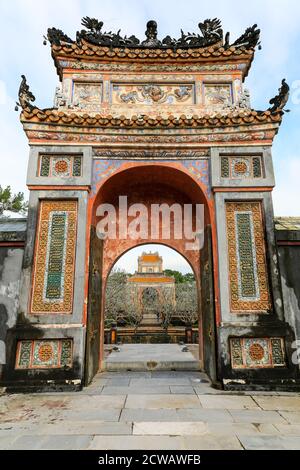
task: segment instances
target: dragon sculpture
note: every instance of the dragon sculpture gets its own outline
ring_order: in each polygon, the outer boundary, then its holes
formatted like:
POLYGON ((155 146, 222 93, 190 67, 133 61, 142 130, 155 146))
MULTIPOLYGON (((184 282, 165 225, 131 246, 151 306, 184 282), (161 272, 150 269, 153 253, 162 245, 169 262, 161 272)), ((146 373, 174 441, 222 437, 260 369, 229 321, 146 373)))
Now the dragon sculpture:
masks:
POLYGON ((115 33, 111 31, 107 32, 102 31, 103 22, 94 18, 84 17, 81 24, 86 28, 76 33, 76 41, 73 41, 59 29, 53 28, 49 28, 45 39, 44 44, 49 41, 51 45, 59 45, 63 44, 66 46, 76 43, 79 45, 84 41, 88 42, 95 45, 111 47, 164 48, 168 48, 172 47, 175 50, 179 48, 191 48, 208 47, 214 45, 219 44, 227 48, 231 46, 240 47, 247 49, 255 48, 259 43, 260 30, 258 29, 256 24, 246 30, 234 43, 230 45, 228 32, 225 36, 225 42, 223 36, 223 31, 221 22, 218 18, 208 19, 199 23, 200 34, 192 33, 184 33, 182 29, 180 39, 175 39, 168 35, 161 42, 157 37, 157 23, 153 19, 147 22, 145 34, 147 38, 141 42, 138 38, 133 35, 129 37, 120 35, 120 29, 115 33))
POLYGON ((110 32, 102 32, 103 22, 96 19, 88 17, 84 17, 81 24, 87 29, 76 33, 76 40, 79 44, 83 39, 95 45, 114 46, 118 47, 131 46, 139 45, 140 41, 134 36, 126 37, 122 37, 119 29, 116 33, 110 32))
POLYGON ((208 19, 203 22, 198 24, 198 26, 202 34, 202 36, 198 34, 188 32, 186 35, 181 29, 181 37, 178 39, 173 39, 169 36, 167 36, 162 40, 162 44, 166 46, 175 48, 194 47, 205 47, 210 45, 215 44, 223 40, 223 31, 221 25, 221 21, 216 18, 212 19, 213 20, 208 19))
POLYGON ((23 109, 28 109, 31 111, 35 107, 30 103, 35 101, 35 97, 30 90, 28 85, 26 79, 25 75, 21 75, 22 80, 20 85, 18 94, 19 102, 16 102, 16 105, 15 110, 18 111, 20 106, 23 109))
POLYGON ((289 110, 284 110, 284 108, 288 101, 289 97, 289 86, 286 82, 286 79, 282 79, 281 86, 278 90, 278 94, 268 102, 273 106, 269 107, 269 111, 272 113, 280 111, 285 112, 289 112, 289 110))

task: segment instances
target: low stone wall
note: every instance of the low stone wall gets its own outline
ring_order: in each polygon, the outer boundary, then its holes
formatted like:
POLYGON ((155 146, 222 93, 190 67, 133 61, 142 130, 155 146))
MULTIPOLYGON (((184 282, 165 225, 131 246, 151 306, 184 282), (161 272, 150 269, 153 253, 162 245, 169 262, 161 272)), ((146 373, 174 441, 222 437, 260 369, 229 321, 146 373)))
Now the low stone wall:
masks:
MULTIPOLYGON (((141 343, 174 343, 185 342, 185 327, 170 327, 167 332, 161 328, 158 327, 140 328, 136 331, 131 327, 117 327, 117 340, 124 344, 141 343)), ((110 330, 106 328, 105 333, 105 343, 110 345, 110 330)), ((193 343, 198 343, 198 329, 193 328, 193 343)))

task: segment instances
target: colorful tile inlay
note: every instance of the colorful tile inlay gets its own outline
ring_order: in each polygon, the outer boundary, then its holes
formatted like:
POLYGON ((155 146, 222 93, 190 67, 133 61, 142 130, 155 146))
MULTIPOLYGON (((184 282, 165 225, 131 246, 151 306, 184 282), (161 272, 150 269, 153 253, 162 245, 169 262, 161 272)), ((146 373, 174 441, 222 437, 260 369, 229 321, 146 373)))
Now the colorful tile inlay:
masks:
POLYGON ((243 313, 247 312, 251 313, 266 312, 270 310, 271 306, 269 292, 266 262, 264 232, 262 215, 260 202, 226 202, 226 209, 229 270, 230 299, 231 311, 243 313))
POLYGON ((209 163, 208 159, 204 159, 200 160, 185 160, 181 162, 188 171, 202 184, 206 194, 210 199, 211 195, 211 190, 209 178, 209 163))
POLYGON ((107 178, 113 174, 124 162, 121 160, 102 160, 94 160, 93 165, 92 184, 92 188, 91 195, 94 196, 97 192, 98 186, 102 181, 102 180, 107 178))
POLYGON ((72 366, 73 358, 72 360, 73 352, 72 353, 73 345, 73 340, 69 339, 56 339, 54 340, 23 340, 18 342, 17 346, 16 365, 16 369, 63 368, 72 366))
POLYGON ((252 157, 239 157, 221 156, 221 177, 226 178, 233 178, 237 179, 248 178, 258 178, 262 177, 262 164, 260 156, 252 157))
POLYGON ((286 364, 285 360, 284 339, 282 338, 230 338, 231 365, 233 369, 240 369, 244 368, 248 369, 255 368, 267 368, 282 367, 286 364))
POLYGON ((34 265, 31 309, 31 313, 37 314, 42 313, 72 313, 75 258, 77 216, 77 201, 71 201, 45 200, 41 201, 35 253, 35 261, 34 265))
POLYGON ((66 177, 77 176, 81 176, 82 156, 69 156, 45 155, 41 155, 39 163, 39 176, 49 177, 49 176, 65 178, 66 177))

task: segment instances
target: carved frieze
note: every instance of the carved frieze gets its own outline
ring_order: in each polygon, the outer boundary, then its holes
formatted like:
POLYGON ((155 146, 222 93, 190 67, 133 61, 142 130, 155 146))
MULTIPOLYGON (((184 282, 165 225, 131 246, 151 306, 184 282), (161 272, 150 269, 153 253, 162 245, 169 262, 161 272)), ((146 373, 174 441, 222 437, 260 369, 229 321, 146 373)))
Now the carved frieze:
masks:
POLYGON ((204 102, 205 106, 214 108, 216 107, 220 107, 228 106, 232 105, 233 101, 232 84, 205 83, 204 84, 204 102))
MULTIPOLYGON (((101 63, 78 60, 74 60, 64 59, 66 60, 56 59, 61 68, 65 68, 77 70, 95 70, 119 72, 125 71, 140 72, 183 72, 187 73, 192 72, 196 72, 200 73, 220 71, 224 72, 237 71, 242 71, 246 69, 246 64, 227 64, 225 63, 205 65, 200 63, 198 64, 191 64, 187 65, 178 63, 179 64, 151 64, 143 63, 139 64, 133 63, 119 63, 115 62, 109 63, 101 63)), ((124 74, 120 78, 116 77, 117 80, 124 80, 124 74)))
POLYGON ((115 84, 112 85, 112 104, 141 104, 145 105, 162 104, 194 104, 194 84, 160 84, 156 83, 142 84, 115 84))
POLYGON ((80 109, 85 109, 91 111, 99 111, 102 99, 102 83, 81 81, 73 81, 73 87, 72 104, 80 109))
POLYGON ((136 149, 126 150, 122 150, 114 149, 116 150, 98 148, 94 148, 93 153, 94 157, 103 159, 114 160, 166 160, 190 160, 199 160, 205 158, 209 155, 209 149, 194 150, 196 151, 188 150, 155 150, 157 149, 149 150, 142 150, 136 149))

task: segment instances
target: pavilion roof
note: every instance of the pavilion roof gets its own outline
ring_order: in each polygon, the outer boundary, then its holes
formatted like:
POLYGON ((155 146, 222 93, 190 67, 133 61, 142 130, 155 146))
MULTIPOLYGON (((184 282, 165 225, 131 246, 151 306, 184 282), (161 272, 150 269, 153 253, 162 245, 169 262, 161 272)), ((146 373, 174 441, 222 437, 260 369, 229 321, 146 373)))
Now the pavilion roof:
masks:
POLYGON ((248 71, 252 62, 256 46, 260 47, 260 31, 255 24, 247 29, 239 38, 231 43, 229 32, 224 35, 220 19, 214 18, 203 21, 198 24, 201 33, 184 33, 181 29, 181 36, 177 39, 167 36, 161 40, 157 38, 157 23, 151 19, 146 26, 146 38, 143 42, 133 35, 129 37, 120 35, 120 30, 116 33, 102 31, 103 22, 93 18, 86 17, 82 19, 82 25, 86 28, 77 32, 75 41, 66 35, 62 30, 55 28, 48 28, 45 44, 49 41, 52 53, 59 75, 61 75, 61 65, 58 58, 94 61, 128 61, 147 62, 155 60, 155 62, 174 62, 178 63, 187 62, 200 62, 244 60, 248 64, 245 76, 248 71))

